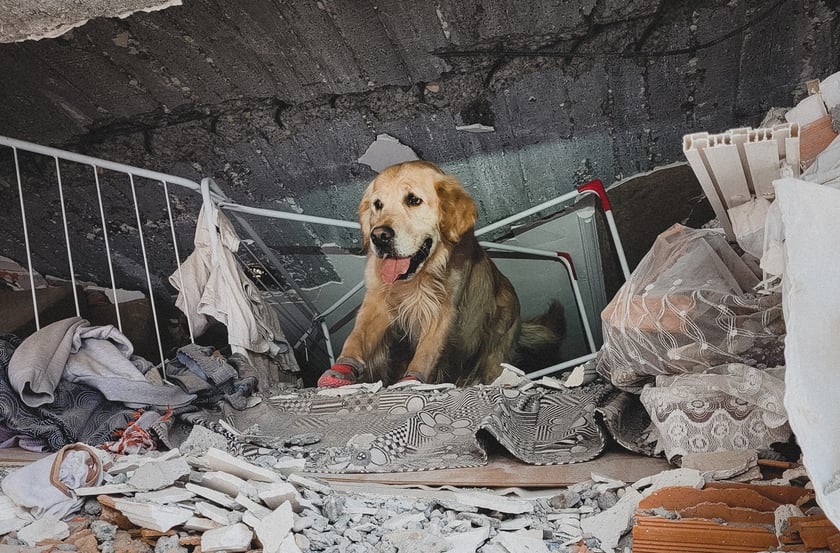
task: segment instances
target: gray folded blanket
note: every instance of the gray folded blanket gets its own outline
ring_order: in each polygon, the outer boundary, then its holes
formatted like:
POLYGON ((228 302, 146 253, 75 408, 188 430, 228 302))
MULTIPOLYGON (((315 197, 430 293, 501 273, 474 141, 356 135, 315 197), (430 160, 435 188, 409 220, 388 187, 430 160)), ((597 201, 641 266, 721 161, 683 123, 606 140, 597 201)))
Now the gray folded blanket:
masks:
POLYGON ((112 325, 94 327, 85 319, 74 317, 52 323, 24 340, 14 353, 9 363, 8 375, 10 383, 27 406, 36 407, 54 402, 56 386, 60 380, 82 383, 98 390, 109 400, 123 403, 131 407, 155 406, 160 407, 180 407, 193 401, 197 396, 183 392, 179 387, 155 384, 147 380, 141 370, 148 367, 148 361, 133 355, 132 343, 112 325))

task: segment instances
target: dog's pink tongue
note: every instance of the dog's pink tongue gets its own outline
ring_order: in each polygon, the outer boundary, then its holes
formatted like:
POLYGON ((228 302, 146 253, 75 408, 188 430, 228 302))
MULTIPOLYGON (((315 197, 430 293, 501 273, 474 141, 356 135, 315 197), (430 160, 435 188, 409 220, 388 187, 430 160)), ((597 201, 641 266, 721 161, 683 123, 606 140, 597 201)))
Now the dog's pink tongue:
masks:
POLYGON ((387 283, 394 283, 399 277, 407 272, 409 268, 411 259, 410 257, 388 257, 382 260, 381 273, 382 280, 387 283))

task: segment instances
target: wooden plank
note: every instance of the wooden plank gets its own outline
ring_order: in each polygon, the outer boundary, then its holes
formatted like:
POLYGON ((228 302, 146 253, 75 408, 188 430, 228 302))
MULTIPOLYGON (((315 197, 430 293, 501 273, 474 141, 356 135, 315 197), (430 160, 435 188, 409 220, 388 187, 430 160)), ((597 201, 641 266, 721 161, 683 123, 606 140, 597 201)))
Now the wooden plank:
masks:
POLYGON ((665 459, 648 457, 624 452, 608 452, 593 461, 572 464, 543 466, 531 465, 506 457, 493 457, 487 466, 414 472, 355 474, 332 474, 320 473, 315 476, 334 482, 374 483, 378 484, 479 487, 510 487, 551 488, 569 485, 590 479, 592 472, 629 483, 671 468, 665 459))
POLYGON ((16 447, 10 448, 0 448, 0 467, 13 467, 26 465, 52 454, 49 452, 35 452, 16 447))

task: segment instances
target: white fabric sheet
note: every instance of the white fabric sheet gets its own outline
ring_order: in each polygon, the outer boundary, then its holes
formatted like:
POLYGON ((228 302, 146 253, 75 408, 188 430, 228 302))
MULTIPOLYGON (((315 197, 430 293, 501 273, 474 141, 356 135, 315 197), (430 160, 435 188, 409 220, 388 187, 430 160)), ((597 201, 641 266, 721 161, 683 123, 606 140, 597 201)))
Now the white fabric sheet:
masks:
POLYGON ((787 329, 785 344, 786 372, 785 404, 791 425, 803 452, 804 464, 813 482, 818 502, 833 523, 840 526, 840 491, 837 484, 840 479, 840 402, 837 397, 840 392, 840 190, 794 179, 782 179, 774 183, 782 221, 785 252, 785 265, 783 283, 783 303, 787 329))

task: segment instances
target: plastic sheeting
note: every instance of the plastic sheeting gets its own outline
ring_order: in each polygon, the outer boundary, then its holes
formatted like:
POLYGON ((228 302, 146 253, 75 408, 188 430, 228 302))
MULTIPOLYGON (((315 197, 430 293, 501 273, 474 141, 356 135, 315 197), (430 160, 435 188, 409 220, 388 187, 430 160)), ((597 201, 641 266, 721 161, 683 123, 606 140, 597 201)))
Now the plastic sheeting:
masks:
POLYGON ((783 303, 788 332, 785 342, 785 356, 787 364, 785 402, 790 422, 803 453, 803 461, 813 482, 818 502, 833 523, 840 526, 840 410, 840 391, 840 190, 793 179, 782 179, 774 183, 783 225, 785 264, 783 283, 783 303))

